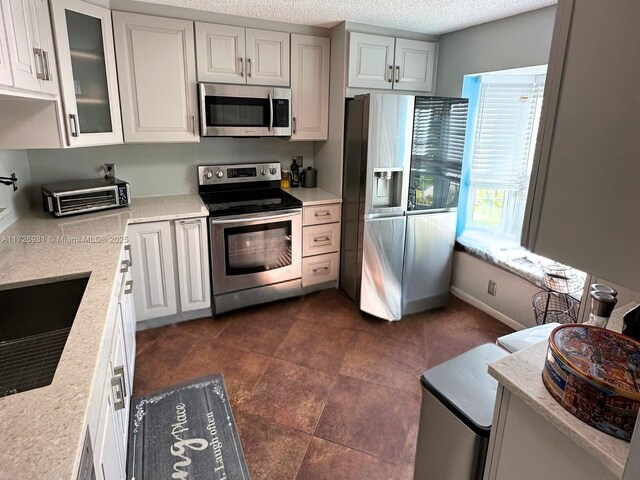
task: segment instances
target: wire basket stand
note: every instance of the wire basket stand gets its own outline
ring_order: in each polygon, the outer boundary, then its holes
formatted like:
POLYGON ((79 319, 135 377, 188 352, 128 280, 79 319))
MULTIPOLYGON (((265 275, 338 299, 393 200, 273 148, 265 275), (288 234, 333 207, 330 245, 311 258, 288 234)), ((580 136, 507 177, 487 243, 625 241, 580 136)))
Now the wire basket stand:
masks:
POLYGON ((560 324, 577 322, 580 305, 580 301, 576 300, 571 294, 577 292, 583 288, 582 280, 572 268, 559 264, 551 264, 543 267, 543 283, 546 289, 533 295, 532 300, 532 304, 536 323, 539 325, 556 322, 560 324))

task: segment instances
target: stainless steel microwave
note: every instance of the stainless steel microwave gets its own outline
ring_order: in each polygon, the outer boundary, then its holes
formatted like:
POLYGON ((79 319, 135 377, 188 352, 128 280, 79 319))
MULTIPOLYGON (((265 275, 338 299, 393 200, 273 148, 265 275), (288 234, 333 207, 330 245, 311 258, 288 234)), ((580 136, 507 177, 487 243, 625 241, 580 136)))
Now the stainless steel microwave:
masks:
POLYGON ((291 89, 283 88, 240 85, 227 85, 199 83, 199 92, 201 128, 201 136, 259 137, 266 136, 291 136, 291 89))

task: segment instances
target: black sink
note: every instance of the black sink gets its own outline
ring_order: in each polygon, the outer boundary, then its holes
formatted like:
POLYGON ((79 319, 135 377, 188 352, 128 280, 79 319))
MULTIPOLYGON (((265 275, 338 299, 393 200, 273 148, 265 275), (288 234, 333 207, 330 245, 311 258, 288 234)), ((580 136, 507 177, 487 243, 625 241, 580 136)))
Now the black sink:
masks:
POLYGON ((87 284, 89 276, 73 279, 0 290, 0 397, 48 385, 52 382, 60 358, 87 284))

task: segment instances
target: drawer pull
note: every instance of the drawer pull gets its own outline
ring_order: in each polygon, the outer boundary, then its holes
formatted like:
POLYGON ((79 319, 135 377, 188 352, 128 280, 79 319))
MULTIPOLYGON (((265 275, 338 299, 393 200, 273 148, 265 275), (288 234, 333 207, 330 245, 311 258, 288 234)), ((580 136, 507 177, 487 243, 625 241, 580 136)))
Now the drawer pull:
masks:
POLYGON ((330 242, 331 240, 331 238, 327 236, 323 236, 325 237, 317 237, 313 239, 314 243, 323 242, 330 242))
POLYGON ((123 260, 121 263, 120 273, 127 273, 129 268, 129 260, 123 260))
POLYGON ((125 399, 126 393, 124 383, 124 368, 125 367, 122 366, 114 368, 114 375, 111 380, 111 386, 115 388, 114 393, 114 410, 117 411, 121 410, 125 408, 125 399))
POLYGON ((312 269, 313 274, 320 274, 329 272, 329 270, 330 270, 328 266, 324 266, 322 267, 317 267, 312 269))
POLYGON ((315 217, 326 217, 331 216, 331 213, 329 212, 316 212, 315 215, 315 217))
POLYGON ((129 244, 125 244, 124 246, 124 250, 128 252, 129 256, 128 262, 128 266, 130 267, 132 266, 131 251, 131 245, 129 244))
POLYGON ((125 287, 124 294, 127 295, 132 293, 133 289, 133 280, 129 280, 125 282, 125 287))
POLYGON ((178 222, 182 225, 195 224, 201 223, 201 221, 198 217, 198 219, 192 220, 181 220, 178 222))

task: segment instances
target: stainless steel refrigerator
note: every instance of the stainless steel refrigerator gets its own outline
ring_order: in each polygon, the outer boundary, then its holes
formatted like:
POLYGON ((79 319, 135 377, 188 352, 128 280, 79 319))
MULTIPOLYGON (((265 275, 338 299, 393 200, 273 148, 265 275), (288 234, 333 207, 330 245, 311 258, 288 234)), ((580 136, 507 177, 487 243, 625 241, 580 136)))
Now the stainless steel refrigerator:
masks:
POLYGON ((383 319, 398 320, 404 315, 444 305, 448 302, 458 197, 459 193, 467 109, 467 99, 379 94, 366 94, 347 101, 346 112, 343 195, 342 254, 340 277, 340 286, 362 311, 383 319))

